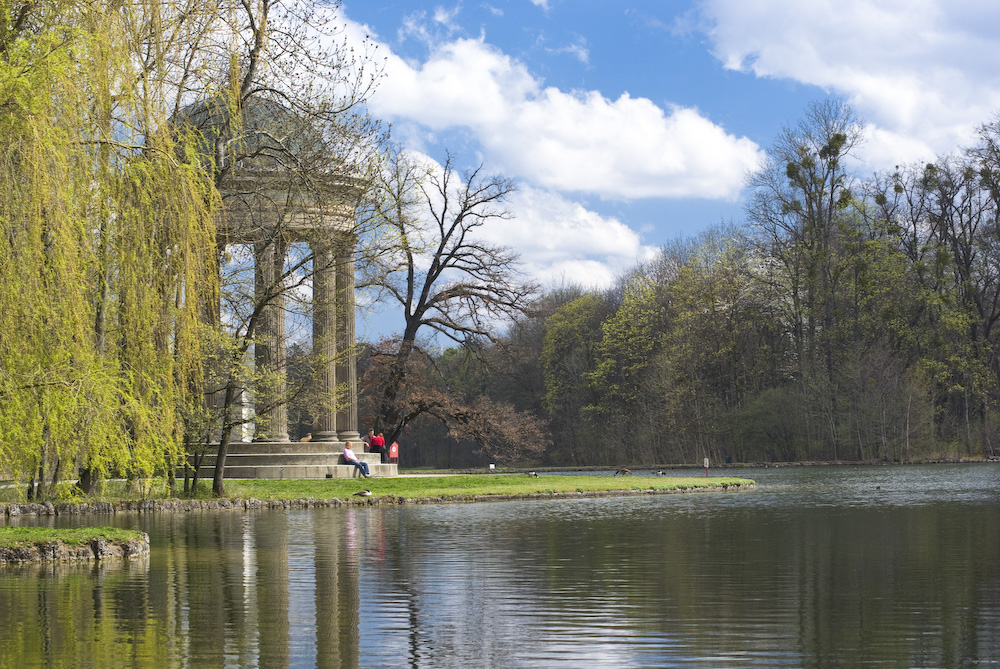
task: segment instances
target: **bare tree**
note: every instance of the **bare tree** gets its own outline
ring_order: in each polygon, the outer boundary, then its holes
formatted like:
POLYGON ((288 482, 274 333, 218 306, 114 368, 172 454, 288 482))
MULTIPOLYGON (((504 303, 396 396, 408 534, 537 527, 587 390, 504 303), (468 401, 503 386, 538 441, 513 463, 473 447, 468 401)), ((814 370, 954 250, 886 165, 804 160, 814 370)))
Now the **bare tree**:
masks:
MULTIPOLYGON (((407 423, 421 413, 402 401, 401 391, 406 385, 412 359, 422 351, 418 338, 427 330, 460 345, 474 348, 477 341, 492 340, 499 323, 523 313, 536 287, 520 275, 518 255, 508 248, 486 241, 481 229, 488 225, 501 223, 512 216, 504 204, 516 185, 502 176, 485 174, 481 165, 459 176, 450 153, 441 169, 422 169, 408 156, 398 150, 390 157, 370 213, 385 227, 381 240, 390 244, 371 247, 369 283, 378 288, 387 299, 397 302, 403 312, 404 329, 396 344, 387 352, 392 361, 385 366, 376 389, 375 431, 388 433, 390 442, 398 437, 407 423)), ((476 424, 463 409, 466 425, 476 424)), ((478 429, 480 437, 488 431, 478 429)))

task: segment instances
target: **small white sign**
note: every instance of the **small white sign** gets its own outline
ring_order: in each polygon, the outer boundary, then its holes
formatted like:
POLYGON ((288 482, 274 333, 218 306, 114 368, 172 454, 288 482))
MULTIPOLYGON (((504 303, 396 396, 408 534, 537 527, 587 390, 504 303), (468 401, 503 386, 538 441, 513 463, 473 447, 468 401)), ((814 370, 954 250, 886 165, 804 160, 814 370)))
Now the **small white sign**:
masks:
POLYGON ((495 468, 495 464, 491 463, 489 465, 489 469, 492 470, 496 469, 495 468))
POLYGON ((709 468, 709 458, 705 457, 707 458, 704 458, 704 466, 706 469, 709 468))

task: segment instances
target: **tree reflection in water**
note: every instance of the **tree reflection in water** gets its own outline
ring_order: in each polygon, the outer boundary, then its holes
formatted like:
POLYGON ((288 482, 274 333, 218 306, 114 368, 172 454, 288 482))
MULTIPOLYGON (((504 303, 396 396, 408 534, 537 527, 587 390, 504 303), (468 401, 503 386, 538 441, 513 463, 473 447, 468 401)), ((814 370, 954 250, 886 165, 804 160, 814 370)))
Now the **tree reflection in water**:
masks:
POLYGON ((758 492, 470 504, 143 515, 55 519, 56 524, 114 524, 148 531, 152 544, 149 558, 123 563, 0 567, 0 666, 583 666, 674 666, 687 663, 716 666, 850 666, 873 661, 899 666, 954 666, 1000 662, 1000 470, 995 464, 970 466, 767 470, 747 474, 758 481, 758 492))

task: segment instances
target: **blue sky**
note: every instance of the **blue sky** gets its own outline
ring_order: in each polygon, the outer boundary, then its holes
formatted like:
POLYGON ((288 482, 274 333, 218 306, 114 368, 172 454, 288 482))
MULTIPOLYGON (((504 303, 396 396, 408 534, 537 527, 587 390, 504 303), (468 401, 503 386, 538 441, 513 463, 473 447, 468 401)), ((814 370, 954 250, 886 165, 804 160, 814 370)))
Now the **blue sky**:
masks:
POLYGON ((514 219, 487 233, 520 252, 527 271, 545 284, 574 283, 600 287, 671 239, 692 235, 720 221, 743 221, 743 182, 783 126, 795 124, 809 103, 832 94, 846 99, 867 125, 867 140, 855 156, 860 175, 906 163, 927 161, 973 143, 976 128, 1000 111, 1000 7, 996 0, 618 0, 496 0, 435 3, 421 0, 344 0, 340 13, 354 39, 369 34, 385 63, 385 77, 368 105, 375 115, 392 123, 394 139, 439 163, 450 149, 463 167, 479 164, 517 180, 520 189, 509 203, 514 219))

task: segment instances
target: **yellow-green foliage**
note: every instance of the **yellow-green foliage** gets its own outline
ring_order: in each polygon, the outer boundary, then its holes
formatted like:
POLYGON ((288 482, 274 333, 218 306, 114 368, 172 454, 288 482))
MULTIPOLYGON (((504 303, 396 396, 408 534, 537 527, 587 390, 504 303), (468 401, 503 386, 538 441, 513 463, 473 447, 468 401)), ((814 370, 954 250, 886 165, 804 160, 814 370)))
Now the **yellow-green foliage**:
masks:
POLYGON ((0 137, 0 311, 0 477, 58 476, 82 465, 100 473, 146 476, 164 472, 179 451, 179 408, 200 400, 201 356, 198 319, 204 297, 214 295, 212 199, 211 183, 201 171, 181 164, 184 148, 176 146, 159 101, 163 94, 133 53, 127 13, 114 11, 104 3, 64 1, 32 4, 20 31, 11 28, 9 3, 0 2, 0 137))
POLYGON ((602 323, 602 338, 597 347, 598 361, 594 370, 584 375, 600 392, 600 400, 586 409, 600 414, 615 414, 631 408, 639 398, 645 372, 651 364, 657 352, 662 350, 666 320, 666 311, 659 301, 655 285, 649 277, 637 276, 627 285, 622 304, 614 315, 602 323))

